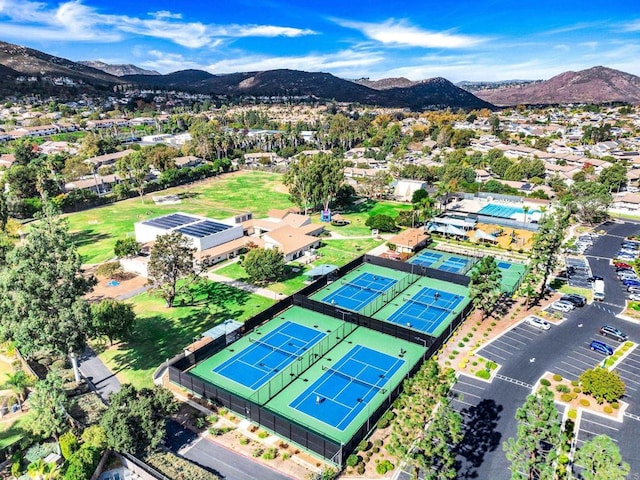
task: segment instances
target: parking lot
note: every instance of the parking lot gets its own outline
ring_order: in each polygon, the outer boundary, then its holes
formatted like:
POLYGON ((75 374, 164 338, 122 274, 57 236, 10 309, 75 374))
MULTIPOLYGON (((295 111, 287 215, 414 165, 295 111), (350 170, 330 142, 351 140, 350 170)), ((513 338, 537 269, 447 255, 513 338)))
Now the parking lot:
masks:
POLYGON ((591 269, 586 259, 582 257, 567 256, 565 259, 565 265, 567 274, 568 284, 571 286, 582 288, 591 288, 591 283, 588 279, 591 275, 591 269))
MULTIPOLYGON (((585 251, 585 257, 573 256, 567 257, 567 266, 575 267, 568 284, 590 289, 589 277, 595 274, 604 278, 606 295, 604 302, 594 303, 563 314, 564 319, 545 331, 523 323, 518 324, 480 349, 478 355, 498 363, 500 368, 491 383, 461 376, 453 391, 452 406, 462 414, 465 426, 465 440, 457 458, 460 463, 458 478, 490 478, 498 480, 510 478, 509 465, 502 450, 502 443, 516 434, 517 424, 514 418, 516 409, 520 407, 533 386, 545 372, 557 373, 570 380, 576 380, 581 373, 602 363, 606 355, 590 350, 591 340, 602 341, 613 347, 620 345, 617 341, 599 334, 601 325, 611 325, 628 334, 631 341, 640 343, 640 323, 621 319, 617 317, 624 307, 628 293, 616 276, 611 260, 619 251, 624 237, 640 231, 640 224, 629 222, 611 223, 601 226, 608 234, 594 238, 593 246, 585 251), (490 419, 482 423, 477 416, 481 411, 490 419), (479 448, 477 456, 470 453, 473 448, 479 448), (479 438, 488 439, 484 444, 479 438)), ((630 478, 640 478, 640 458, 637 454, 636 442, 640 435, 640 348, 632 351, 616 368, 627 386, 627 394, 622 400, 629 404, 622 423, 587 412, 582 414, 576 433, 578 447, 595 435, 607 433, 619 446, 623 459, 631 465, 630 478)), ((565 410, 559 406, 560 414, 565 410)))

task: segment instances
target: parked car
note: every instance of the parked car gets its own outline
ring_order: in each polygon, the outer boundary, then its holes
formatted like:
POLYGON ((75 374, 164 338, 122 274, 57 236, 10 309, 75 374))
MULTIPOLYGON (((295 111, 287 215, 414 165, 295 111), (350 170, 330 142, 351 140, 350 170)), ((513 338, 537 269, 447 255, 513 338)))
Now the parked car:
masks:
POLYGON ((586 297, 583 296, 578 294, 566 294, 561 297, 560 301, 565 302, 571 303, 578 307, 582 307, 582 306, 586 305, 587 301, 586 297))
POLYGON ((634 294, 640 294, 640 287, 636 286, 630 286, 627 288, 627 292, 634 294))
POLYGON ((617 275, 620 280, 632 279, 636 279, 639 278, 638 276, 635 272, 631 271, 628 271, 624 272, 619 272, 617 275))
POLYGON ((624 271, 633 271, 635 270, 631 267, 616 267, 615 269, 616 273, 618 273, 624 271))
POLYGON ((618 329, 612 326, 607 325, 603 325, 599 330, 600 334, 606 337, 610 337, 620 342, 628 340, 628 336, 618 329))
POLYGON ((594 275, 590 277, 589 276, 587 280, 590 282, 595 282, 597 280, 603 280, 603 277, 595 275, 594 275))
POLYGON ((632 301, 636 301, 640 302, 640 293, 631 293, 628 298, 632 301))
POLYGON ((534 316, 529 316, 525 321, 527 324, 533 327, 543 330, 549 330, 551 326, 549 323, 542 319, 538 317, 534 316))
POLYGON ((626 279, 628 280, 623 280, 622 284, 628 287, 631 286, 640 286, 640 278, 639 280, 631 279, 626 279))
POLYGON ((621 262, 617 261, 619 262, 614 262, 614 266, 617 268, 627 268, 629 269, 634 268, 631 265, 624 262, 621 262))
POLYGON ((595 340, 592 340, 590 344, 590 349, 596 351, 597 351, 606 355, 612 355, 614 351, 614 349, 610 346, 603 342, 595 340))
MULTIPOLYGON (((567 303, 557 301, 550 304, 549 307, 550 308, 554 310, 559 311, 564 313, 569 312, 574 308, 573 306, 567 303)), ((640 283, 639 281, 639 285, 640 287, 640 283)))

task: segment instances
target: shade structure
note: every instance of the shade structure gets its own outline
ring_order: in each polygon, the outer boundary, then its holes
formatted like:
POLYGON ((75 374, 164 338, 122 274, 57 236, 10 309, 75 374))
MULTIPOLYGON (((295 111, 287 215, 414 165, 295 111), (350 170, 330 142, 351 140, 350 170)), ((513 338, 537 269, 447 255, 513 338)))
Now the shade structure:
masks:
POLYGON ((322 264, 304 273, 305 276, 309 276, 313 277, 318 276, 322 276, 332 272, 340 267, 329 264, 322 264))
POLYGON ((498 241, 496 237, 495 236, 485 232, 481 230, 477 230, 473 236, 474 240, 479 241, 479 240, 496 242, 498 241))

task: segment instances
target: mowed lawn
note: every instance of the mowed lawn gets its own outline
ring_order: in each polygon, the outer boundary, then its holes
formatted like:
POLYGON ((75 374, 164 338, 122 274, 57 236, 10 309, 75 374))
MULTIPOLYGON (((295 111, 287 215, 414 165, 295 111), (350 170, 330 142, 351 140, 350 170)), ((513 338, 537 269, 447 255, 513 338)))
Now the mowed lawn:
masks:
POLYGON ((243 171, 212 178, 194 185, 187 185, 145 195, 143 204, 139 197, 76 213, 66 215, 70 225, 70 231, 81 255, 84 263, 90 264, 102 262, 113 257, 113 250, 116 240, 133 234, 135 222, 179 211, 220 219, 228 218, 242 212, 251 211, 256 218, 265 217, 269 209, 282 209, 294 205, 289 201, 287 190, 281 183, 282 175, 255 171, 243 171), (182 200, 181 204, 167 205, 155 205, 151 196, 178 195, 182 200))
POLYGON ((210 328, 228 319, 243 321, 273 304, 272 300, 221 284, 206 280, 190 289, 190 295, 180 297, 173 308, 167 308, 163 300, 146 292, 131 299, 139 318, 130 341, 109 347, 105 345, 95 345, 101 359, 117 376, 120 381, 133 384, 137 387, 152 387, 152 373, 161 363, 177 354, 197 337, 210 328))
MULTIPOLYGON (((400 211, 411 209, 411 205, 405 203, 386 201, 368 200, 357 205, 352 205, 345 208, 341 211, 340 215, 351 222, 349 225, 341 226, 336 226, 326 223, 326 229, 347 237, 362 236, 366 236, 371 234, 371 229, 365 226, 366 221, 370 216, 383 214, 395 218, 397 217, 400 211)), ((315 215, 313 220, 319 223, 319 216, 315 215)))
POLYGON ((13 417, 0 420, 0 450, 2 450, 18 441, 27 435, 32 435, 27 427, 27 426, 31 419, 32 413, 26 413, 17 418, 13 417))

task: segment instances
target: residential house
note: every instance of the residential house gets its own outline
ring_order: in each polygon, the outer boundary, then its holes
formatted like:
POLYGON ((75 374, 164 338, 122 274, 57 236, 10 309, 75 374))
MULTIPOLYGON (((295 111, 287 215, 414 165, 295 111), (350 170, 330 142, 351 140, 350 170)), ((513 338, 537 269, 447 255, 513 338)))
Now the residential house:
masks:
POLYGON ((98 168, 104 166, 111 165, 115 164, 117 160, 134 152, 131 148, 123 151, 92 157, 85 160, 85 162, 91 165, 96 172, 98 168))

